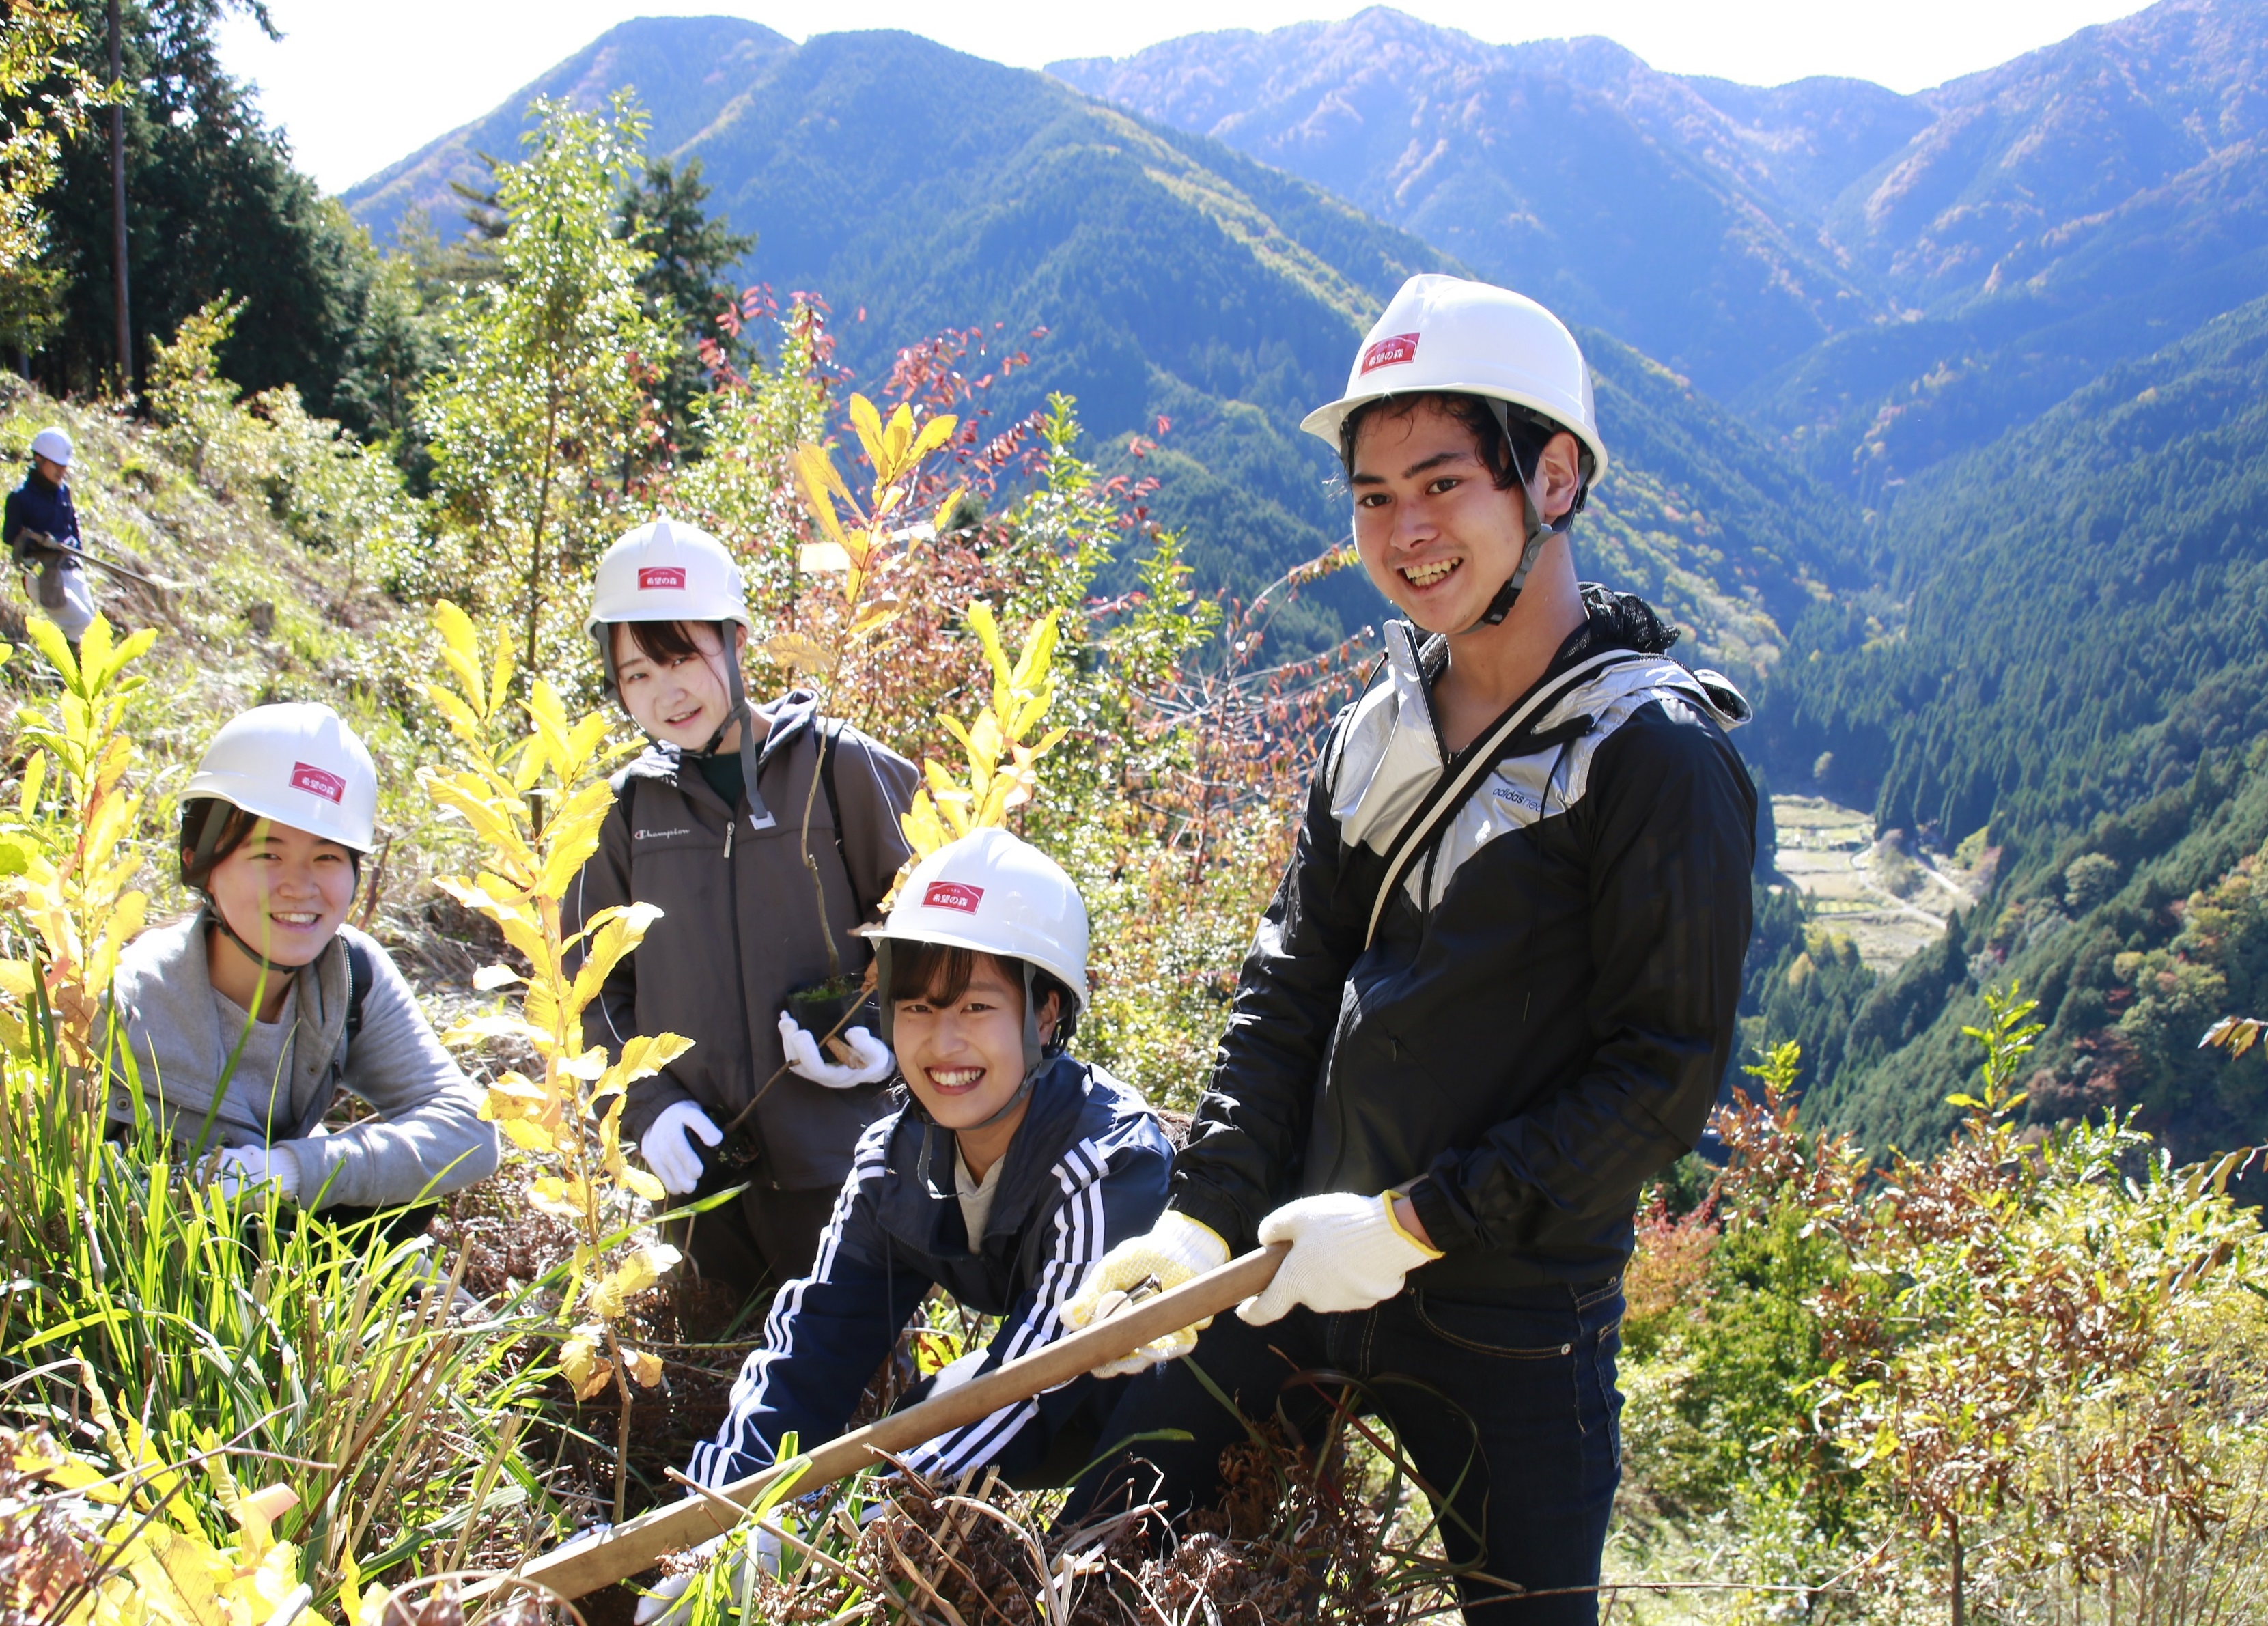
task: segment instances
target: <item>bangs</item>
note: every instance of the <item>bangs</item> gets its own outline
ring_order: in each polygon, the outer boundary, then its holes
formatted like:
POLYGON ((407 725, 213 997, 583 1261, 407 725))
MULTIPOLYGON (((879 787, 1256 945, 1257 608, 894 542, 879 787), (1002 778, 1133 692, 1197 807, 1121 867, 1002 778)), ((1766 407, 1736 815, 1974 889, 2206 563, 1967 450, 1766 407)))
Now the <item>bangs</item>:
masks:
POLYGON ((677 660, 701 658, 703 652, 692 637, 688 624, 681 621, 650 621, 617 623, 627 632, 638 651, 657 665, 665 665, 677 660))

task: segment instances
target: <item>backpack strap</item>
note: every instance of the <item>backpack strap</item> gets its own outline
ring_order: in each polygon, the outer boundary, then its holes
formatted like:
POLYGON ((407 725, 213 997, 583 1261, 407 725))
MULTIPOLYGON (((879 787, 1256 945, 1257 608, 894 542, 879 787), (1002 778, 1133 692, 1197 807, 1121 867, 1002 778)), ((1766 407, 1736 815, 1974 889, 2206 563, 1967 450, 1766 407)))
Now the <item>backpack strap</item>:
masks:
POLYGON ((1371 909, 1363 944, 1366 951, 1373 943, 1388 902, 1411 865, 1426 850, 1480 785, 1515 738, 1530 722, 1609 666, 1633 659, 1652 658, 1627 648, 1617 647, 1580 662, 1515 705, 1466 751, 1412 813, 1387 850, 1385 868, 1371 909))
POLYGON ((350 939, 345 945, 350 975, 350 993, 344 1027, 345 1037, 350 1048, 363 1026, 364 1002, 374 982, 374 968, 368 951, 363 945, 350 939))
POLYGON ((834 830, 834 840, 861 923, 866 920, 871 906, 860 894, 848 856, 836 779, 836 760, 843 724, 838 720, 822 718, 819 720, 819 774, 834 830))

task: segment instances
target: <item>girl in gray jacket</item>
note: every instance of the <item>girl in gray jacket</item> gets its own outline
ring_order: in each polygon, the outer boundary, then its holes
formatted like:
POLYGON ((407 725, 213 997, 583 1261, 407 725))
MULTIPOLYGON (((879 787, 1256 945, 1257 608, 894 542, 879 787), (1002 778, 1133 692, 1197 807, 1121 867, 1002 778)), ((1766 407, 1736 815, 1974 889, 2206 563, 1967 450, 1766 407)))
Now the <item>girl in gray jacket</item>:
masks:
MULTIPOLYGON (((219 1180, 231 1191, 271 1183, 303 1207, 347 1218, 356 1211, 424 1203, 486 1177, 497 1164, 496 1131, 479 1118, 479 1093, 445 1051, 386 950, 344 923, 373 834, 376 773, 364 745, 328 706, 279 703, 239 716, 216 736, 182 799, 180 840, 183 881, 205 900, 192 918, 144 933, 122 953, 111 994, 118 1041, 107 1111, 121 1133, 145 1120, 179 1149, 217 1149, 219 1180), (378 1115, 328 1134, 322 1121, 342 1087, 368 1103, 378 1115)), ((394 1229, 421 1229, 432 1210, 423 1208, 394 1229)))

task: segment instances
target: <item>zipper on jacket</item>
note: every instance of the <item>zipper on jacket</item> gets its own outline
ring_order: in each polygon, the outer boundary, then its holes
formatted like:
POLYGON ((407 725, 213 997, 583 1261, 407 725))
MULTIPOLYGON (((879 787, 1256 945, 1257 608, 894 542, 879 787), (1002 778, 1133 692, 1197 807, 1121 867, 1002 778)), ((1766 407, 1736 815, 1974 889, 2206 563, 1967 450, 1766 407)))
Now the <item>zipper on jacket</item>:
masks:
POLYGON ((737 823, 737 816, 728 817, 723 852, 724 858, 729 862, 732 857, 734 835, 737 823))

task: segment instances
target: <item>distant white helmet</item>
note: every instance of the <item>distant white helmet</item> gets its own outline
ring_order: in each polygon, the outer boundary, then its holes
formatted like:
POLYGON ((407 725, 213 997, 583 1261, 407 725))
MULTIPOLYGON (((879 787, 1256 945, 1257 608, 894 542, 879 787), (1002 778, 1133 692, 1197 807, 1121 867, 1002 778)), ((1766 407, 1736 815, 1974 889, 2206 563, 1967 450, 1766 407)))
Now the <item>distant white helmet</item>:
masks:
POLYGON ((73 444, 68 432, 59 426, 50 426, 40 430, 34 436, 31 446, 32 452, 67 468, 72 464, 74 454, 73 444))
POLYGON ((604 555, 595 573, 592 609, 585 626, 597 644, 609 684, 615 681, 611 623, 641 622, 734 622, 750 628, 742 571, 727 549, 714 536, 690 524, 663 518, 626 532, 604 555))
POLYGON ((1409 277, 1366 336, 1356 354, 1343 396, 1306 416, 1300 427, 1339 449, 1342 424, 1358 407, 1385 397, 1436 392, 1473 394, 1524 408, 1572 431, 1590 454, 1592 483, 1606 472, 1609 454, 1597 430, 1592 379, 1578 343, 1565 324, 1542 305, 1515 291, 1445 275, 1427 274, 1409 277))
POLYGON ((879 939, 924 942, 965 948, 1027 962, 1049 973, 1070 990, 1074 1013, 1088 1001, 1088 919, 1083 901, 1073 881, 1052 858, 1004 828, 977 829, 924 858, 903 886, 887 919, 867 933, 879 939))
POLYGON ((372 761, 362 741, 332 709, 321 703, 269 704, 247 710, 226 724, 214 738, 182 794, 183 801, 212 798, 364 854, 373 847, 378 783, 372 761))

